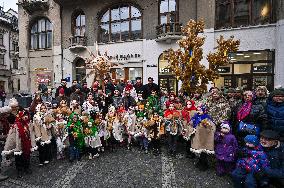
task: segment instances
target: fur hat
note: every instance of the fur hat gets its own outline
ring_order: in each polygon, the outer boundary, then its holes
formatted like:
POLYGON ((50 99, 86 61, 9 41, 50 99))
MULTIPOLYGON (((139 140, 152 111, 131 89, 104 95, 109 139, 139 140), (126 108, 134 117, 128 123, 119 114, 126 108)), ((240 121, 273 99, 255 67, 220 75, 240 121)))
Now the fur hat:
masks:
POLYGON ((252 144, 256 146, 259 145, 259 140, 257 136, 253 135, 247 135, 244 139, 245 142, 248 143, 252 144))

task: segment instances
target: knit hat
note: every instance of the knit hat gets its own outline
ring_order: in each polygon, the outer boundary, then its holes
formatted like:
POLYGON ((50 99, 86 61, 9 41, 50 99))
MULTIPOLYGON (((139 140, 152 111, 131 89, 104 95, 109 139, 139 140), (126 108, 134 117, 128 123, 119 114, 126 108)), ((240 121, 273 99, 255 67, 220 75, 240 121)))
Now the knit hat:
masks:
POLYGON ((259 140, 257 136, 253 135, 247 135, 244 139, 245 142, 248 143, 252 144, 256 146, 259 145, 259 140))
POLYGON ((231 129, 229 123, 227 122, 223 122, 220 126, 221 128, 230 130, 231 129))
POLYGON ((272 91, 270 95, 271 97, 280 96, 284 96, 284 89, 278 89, 274 90, 273 93, 272 91))
POLYGON ((262 137, 267 138, 273 140, 279 140, 280 139, 280 135, 276 132, 272 130, 265 130, 261 132, 260 135, 262 137))

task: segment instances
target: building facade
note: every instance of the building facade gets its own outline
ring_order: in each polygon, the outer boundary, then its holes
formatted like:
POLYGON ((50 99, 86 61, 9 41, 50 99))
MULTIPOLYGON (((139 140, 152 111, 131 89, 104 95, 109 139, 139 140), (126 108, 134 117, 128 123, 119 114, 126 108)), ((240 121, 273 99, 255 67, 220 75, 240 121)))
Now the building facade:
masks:
POLYGON ((214 84, 220 87, 233 87, 254 88, 260 85, 266 85, 271 89, 278 85, 284 85, 284 67, 283 63, 284 59, 284 2, 275 0, 161 0, 157 1, 149 0, 82 0, 78 1, 66 0, 19 0, 20 56, 20 63, 27 71, 21 80, 21 88, 28 88, 32 91, 36 91, 38 83, 44 83, 51 87, 57 86, 62 78, 67 78, 70 85, 72 80, 87 81, 90 86, 93 81, 93 75, 89 75, 90 70, 86 69, 84 61, 80 56, 86 57, 90 55, 87 49, 93 52, 97 50, 102 54, 107 54, 110 60, 119 65, 112 70, 111 75, 113 79, 135 80, 136 76, 141 76, 146 83, 148 77, 153 77, 162 89, 177 91, 178 84, 171 71, 167 67, 167 63, 162 53, 169 48, 178 49, 176 41, 181 38, 181 26, 186 24, 188 20, 193 19, 197 20, 204 19, 206 28, 204 33, 206 40, 204 47, 204 56, 202 63, 207 66, 206 55, 216 47, 216 40, 221 34, 227 38, 232 35, 241 40, 240 52, 230 55, 232 63, 228 66, 219 68, 221 76, 214 84))
POLYGON ((18 74, 19 76, 18 57, 18 15, 16 11, 9 9, 6 13, 1 6, 0 9, 0 88, 4 89, 6 93, 11 93, 15 92, 19 90, 19 79, 18 74))

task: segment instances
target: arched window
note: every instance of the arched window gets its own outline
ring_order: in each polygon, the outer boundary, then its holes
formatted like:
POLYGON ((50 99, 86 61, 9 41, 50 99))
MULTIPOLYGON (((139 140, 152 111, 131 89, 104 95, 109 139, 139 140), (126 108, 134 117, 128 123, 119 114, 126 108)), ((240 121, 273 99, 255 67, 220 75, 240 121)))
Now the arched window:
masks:
POLYGON ((102 42, 111 42, 131 40, 138 39, 142 37, 142 15, 140 11, 135 7, 130 5, 121 5, 111 8, 109 8, 103 15, 100 20, 100 37, 99 41, 102 42))
POLYGON ((85 13, 82 11, 76 11, 76 12, 73 16, 72 21, 72 25, 73 35, 76 36, 85 36, 86 26, 85 18, 85 13))
POLYGON ((160 18, 159 20, 161 25, 164 24, 173 23, 178 22, 178 0, 160 0, 160 5, 159 14, 160 18))
POLYGON ((51 48, 52 46, 52 26, 51 22, 47 19, 45 18, 41 18, 43 19, 40 19, 35 22, 34 23, 31 28, 31 41, 30 48, 33 49, 40 49, 51 48))

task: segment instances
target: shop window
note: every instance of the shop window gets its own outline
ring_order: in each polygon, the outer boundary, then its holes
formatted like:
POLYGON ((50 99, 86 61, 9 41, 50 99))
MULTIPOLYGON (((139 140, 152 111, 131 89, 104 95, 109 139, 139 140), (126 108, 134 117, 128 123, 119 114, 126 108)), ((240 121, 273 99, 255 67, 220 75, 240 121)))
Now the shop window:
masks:
POLYGON ((73 36, 85 36, 86 26, 86 19, 85 15, 83 11, 77 11, 73 14, 72 19, 72 26, 73 36))
POLYGON ((45 18, 38 20, 32 25, 31 29, 31 33, 30 37, 31 39, 30 48, 33 49, 42 49, 51 48, 52 46, 52 25, 50 21, 45 18))
POLYGON ((0 54, 0 65, 4 65, 5 63, 4 58, 4 54, 0 54))
POLYGON ((228 66, 219 67, 218 70, 221 77, 214 82, 217 87, 227 87, 225 88, 234 87, 240 87, 244 89, 254 89, 258 86, 267 86, 271 91, 273 88, 274 66, 274 51, 249 51, 245 52, 239 52, 230 54, 230 58, 231 62, 228 66))
POLYGON ((254 25, 273 23, 274 21, 274 16, 275 12, 273 8, 273 4, 275 0, 216 0, 215 27, 216 29, 232 27, 236 27, 254 25))
POLYGON ((1 32, 0 34, 0 45, 3 46, 4 44, 4 36, 1 32))
POLYGON ((100 20, 100 24, 99 39, 102 42, 113 42, 131 40, 142 38, 142 15, 138 8, 135 7, 130 5, 122 5, 111 8, 109 8, 103 15, 100 20))
POLYGON ((142 76, 143 74, 143 68, 129 68, 129 80, 133 81, 133 83, 136 79, 136 77, 144 77, 142 76))

